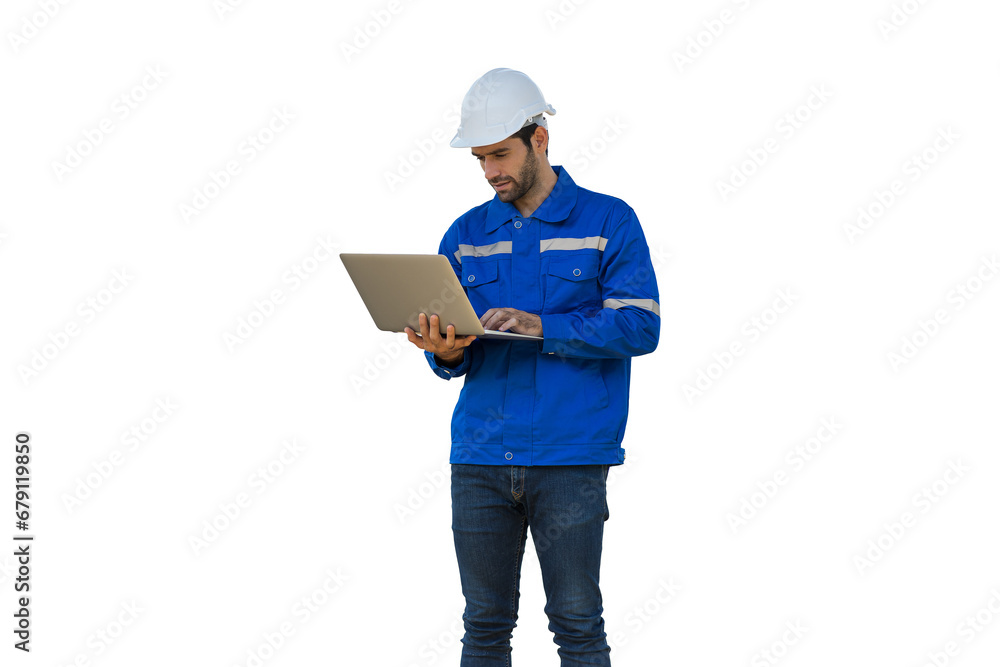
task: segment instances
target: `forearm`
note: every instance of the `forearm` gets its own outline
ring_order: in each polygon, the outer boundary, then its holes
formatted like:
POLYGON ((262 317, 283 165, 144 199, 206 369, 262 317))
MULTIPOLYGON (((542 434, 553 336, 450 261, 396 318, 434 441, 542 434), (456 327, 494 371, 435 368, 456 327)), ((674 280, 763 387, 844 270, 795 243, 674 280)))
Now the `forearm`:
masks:
POLYGON ((652 311, 639 308, 604 308, 589 316, 582 313, 552 314, 542 315, 545 338, 540 351, 568 357, 595 358, 620 358, 638 356, 650 353, 657 347, 660 327, 660 316, 652 311))

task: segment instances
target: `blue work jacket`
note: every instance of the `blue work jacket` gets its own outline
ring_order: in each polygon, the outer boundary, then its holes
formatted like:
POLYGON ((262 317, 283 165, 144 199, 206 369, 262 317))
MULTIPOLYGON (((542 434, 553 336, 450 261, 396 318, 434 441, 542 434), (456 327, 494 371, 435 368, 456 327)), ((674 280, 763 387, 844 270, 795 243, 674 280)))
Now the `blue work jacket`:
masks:
POLYGON ((657 285, 648 246, 635 212, 622 200, 578 187, 563 167, 554 166, 558 179, 553 191, 530 217, 525 217, 512 205, 496 197, 459 217, 444 234, 438 252, 448 257, 476 313, 481 317, 490 307, 509 307, 540 315, 544 341, 505 341, 477 339, 465 349, 463 362, 453 369, 441 365, 432 353, 424 352, 434 373, 445 379, 466 376, 452 418, 450 463, 529 466, 540 465, 620 464, 626 455, 621 446, 627 420, 631 357, 651 353, 658 344, 660 322, 657 285))

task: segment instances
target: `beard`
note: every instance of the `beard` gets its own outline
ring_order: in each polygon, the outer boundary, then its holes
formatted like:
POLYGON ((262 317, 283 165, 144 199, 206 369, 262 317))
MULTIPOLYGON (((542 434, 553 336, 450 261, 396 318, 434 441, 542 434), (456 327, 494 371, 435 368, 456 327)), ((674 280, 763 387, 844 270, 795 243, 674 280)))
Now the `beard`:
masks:
POLYGON ((504 191, 496 193, 499 198, 502 202, 508 203, 516 201, 520 199, 534 187, 537 178, 538 164, 538 160, 533 151, 529 149, 526 157, 516 176, 496 181, 491 181, 491 185, 509 181, 512 185, 504 191))

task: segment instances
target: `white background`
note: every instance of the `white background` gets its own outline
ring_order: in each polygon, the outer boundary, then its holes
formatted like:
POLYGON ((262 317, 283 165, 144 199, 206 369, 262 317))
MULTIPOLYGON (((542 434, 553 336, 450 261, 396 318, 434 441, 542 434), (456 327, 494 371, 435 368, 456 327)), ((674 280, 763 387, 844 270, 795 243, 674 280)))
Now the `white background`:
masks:
MULTIPOLYGON (((529 73, 559 113, 550 119, 551 162, 565 166, 581 186, 620 197, 636 210, 654 256, 663 322, 658 350, 633 362, 627 464, 611 473, 602 580, 614 665, 769 665, 781 665, 926 664, 988 665, 1000 655, 997 406, 999 284, 988 262, 1000 252, 996 200, 1000 7, 986 0, 953 2, 751 0, 703 2, 288 2, 11 2, 3 9, 0 241, 2 504, 2 664, 255 665, 458 665, 462 600, 451 537, 448 480, 449 420, 462 380, 439 380, 404 336, 376 331, 334 252, 433 252, 453 219, 493 195, 472 156, 449 147, 461 98, 478 75, 501 65, 529 73), (19 430, 32 435, 32 654, 13 650, 13 443, 19 430), (272 463, 292 440, 300 450, 287 464, 272 463), (792 295, 792 307, 770 311, 781 290, 792 295), (792 461, 819 431, 809 462, 792 461), (859 207, 877 212, 865 228, 856 225, 859 207), (264 485, 255 471, 270 464, 277 473, 264 485), (306 615, 301 597, 322 601, 306 615), (288 271, 311 269, 298 284, 288 271), (240 172, 219 177, 231 160, 240 172)), ((559 664, 544 615, 538 561, 528 548, 514 663, 542 667, 559 664)))

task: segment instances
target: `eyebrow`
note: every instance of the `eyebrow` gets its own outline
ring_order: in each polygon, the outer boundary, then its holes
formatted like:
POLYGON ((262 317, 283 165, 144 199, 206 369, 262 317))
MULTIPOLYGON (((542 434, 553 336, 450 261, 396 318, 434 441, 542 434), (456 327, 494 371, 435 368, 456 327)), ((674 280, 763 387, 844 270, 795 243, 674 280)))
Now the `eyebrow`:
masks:
POLYGON ((508 147, 501 147, 501 148, 482 154, 476 153, 475 151, 471 151, 471 154, 476 157, 483 157, 487 155, 493 155, 502 152, 510 150, 508 147))

